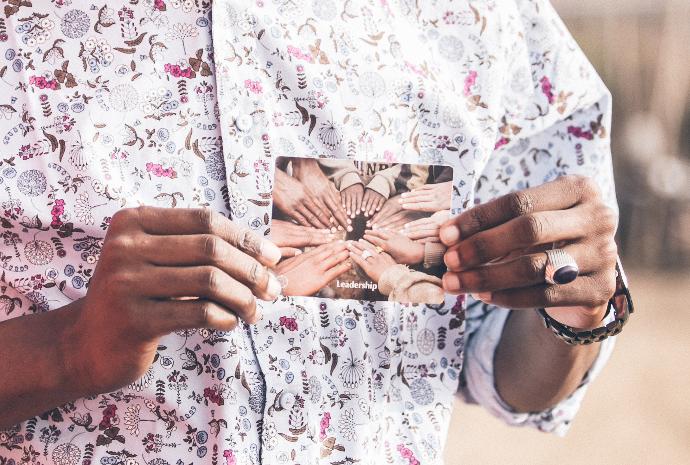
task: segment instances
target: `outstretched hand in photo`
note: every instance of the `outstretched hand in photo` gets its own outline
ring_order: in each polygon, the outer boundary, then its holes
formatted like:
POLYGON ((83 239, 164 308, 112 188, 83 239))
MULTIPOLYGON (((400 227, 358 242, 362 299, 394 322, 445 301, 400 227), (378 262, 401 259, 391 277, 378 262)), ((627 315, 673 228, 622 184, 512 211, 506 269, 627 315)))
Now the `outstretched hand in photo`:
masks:
POLYGON ((298 255, 303 248, 316 246, 332 242, 337 236, 329 229, 320 229, 299 225, 292 222, 277 219, 273 219, 271 225, 271 239, 280 249, 283 257, 298 255))
POLYGON ((364 186, 360 183, 356 183, 340 191, 342 205, 349 217, 353 219, 360 214, 362 202, 364 195, 364 186))
POLYGON ((316 159, 306 158, 294 158, 291 162, 292 164, 293 176, 300 181, 315 199, 319 199, 329 212, 331 216, 330 220, 334 219, 337 224, 337 228, 341 230, 350 230, 351 226, 338 192, 334 185, 323 172, 316 159))
POLYGON ((452 181, 435 184, 426 184, 409 192, 402 193, 399 200, 403 209, 416 211, 433 212, 450 209, 451 196, 452 192, 452 181))
POLYGON ((275 169, 275 175, 274 192, 273 196, 274 206, 283 214, 304 226, 310 226, 321 229, 332 227, 335 220, 331 215, 329 210, 318 195, 307 189, 303 183, 279 169, 275 169))
POLYGON ((282 281, 283 295, 308 296, 313 295, 333 280, 350 269, 351 265, 345 241, 337 241, 316 247, 304 253, 280 262, 275 269, 282 281))
POLYGON ((415 265, 421 263, 424 259, 424 244, 416 242, 401 234, 388 230, 380 229, 378 230, 367 230, 364 234, 363 239, 374 245, 379 247, 384 251, 392 256, 394 260, 398 263, 410 265, 415 265))

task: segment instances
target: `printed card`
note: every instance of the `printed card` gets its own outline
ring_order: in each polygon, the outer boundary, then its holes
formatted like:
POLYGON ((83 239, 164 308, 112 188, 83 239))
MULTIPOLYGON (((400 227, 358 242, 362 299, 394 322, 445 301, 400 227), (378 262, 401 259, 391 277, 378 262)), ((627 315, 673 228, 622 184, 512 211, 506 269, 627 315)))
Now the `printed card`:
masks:
POLYGON ((276 269, 285 295, 310 296, 376 301, 396 301, 404 303, 437 304, 443 301, 441 278, 446 269, 442 259, 445 249, 439 238, 439 226, 450 217, 453 172, 450 166, 369 162, 346 159, 324 159, 289 157, 278 157, 275 171, 272 218, 270 237, 281 249, 284 255, 276 269))

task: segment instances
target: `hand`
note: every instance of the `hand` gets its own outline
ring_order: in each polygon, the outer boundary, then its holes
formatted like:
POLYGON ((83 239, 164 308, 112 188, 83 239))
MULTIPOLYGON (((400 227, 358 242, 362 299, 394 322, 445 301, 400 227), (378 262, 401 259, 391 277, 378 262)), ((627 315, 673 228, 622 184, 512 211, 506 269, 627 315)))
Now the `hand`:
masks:
POLYGON ((338 241, 317 247, 295 257, 283 261, 276 268, 276 272, 286 279, 287 283, 283 290, 283 294, 294 296, 309 296, 313 295, 343 273, 350 269, 351 265, 348 260, 348 254, 344 242, 338 241))
POLYGON ((274 205, 282 212, 292 218, 300 224, 304 226, 312 226, 322 230, 330 227, 330 216, 327 208, 320 199, 307 190, 301 182, 280 170, 276 170, 273 198, 274 205))
POLYGON ((348 187, 340 192, 343 207, 350 218, 354 218, 360 214, 361 205, 364 192, 363 184, 357 183, 348 187))
POLYGON ((386 200, 386 197, 372 189, 366 187, 362 203, 362 211, 365 216, 372 216, 376 212, 380 210, 386 200))
POLYGON ((210 328, 226 331, 233 329, 240 319, 252 324, 260 318, 256 304, 256 297, 272 300, 280 294, 280 282, 265 268, 275 264, 280 257, 279 249, 272 243, 209 209, 179 209, 141 207, 119 210, 113 217, 104 242, 100 257, 86 295, 82 300, 69 339, 75 353, 81 354, 75 369, 98 393, 111 391, 138 379, 151 365, 160 337, 177 330, 196 328, 210 328))
POLYGON ((348 219, 340 200, 338 192, 334 185, 322 171, 316 159, 305 158, 303 159, 292 159, 293 171, 293 175, 312 193, 314 197, 321 199, 339 226, 339 229, 344 229, 351 231, 351 221, 348 219))
POLYGON ((441 239, 449 248, 444 258, 449 270, 443 279, 445 291, 456 293, 483 293, 482 300, 507 308, 516 309, 546 307, 551 317, 564 324, 581 329, 599 327, 609 299, 615 291, 615 267, 617 252, 614 236, 617 224, 616 214, 605 205, 594 182, 588 178, 580 176, 563 176, 552 182, 504 196, 466 211, 448 222, 441 228, 441 239), (536 248, 549 248, 552 243, 564 243, 563 249, 573 257, 579 266, 580 274, 573 282, 561 285, 547 285, 544 280, 546 253, 533 253, 536 248), (488 263, 498 259, 498 263, 488 263))
POLYGON ((399 195, 388 199, 381 208, 365 225, 375 228, 378 224, 396 213, 400 212, 402 210, 402 206, 399 201, 400 197, 399 195))
POLYGON ((366 230, 362 238, 375 246, 381 247, 384 251, 391 255, 395 262, 401 264, 414 265, 424 261, 424 245, 416 242, 401 234, 385 230, 366 230))
POLYGON ((450 209, 451 205, 452 183, 451 181, 435 184, 427 184, 408 192, 401 194, 400 202, 403 209, 416 211, 433 212, 450 209))
POLYGON ((443 210, 435 213, 429 217, 417 220, 407 223, 403 226, 402 233, 411 239, 415 240, 419 240, 432 238, 437 240, 439 236, 440 226, 448 220, 450 216, 450 210, 443 210))
POLYGON ((383 220, 377 222, 370 227, 373 229, 384 229, 400 231, 407 223, 426 217, 429 213, 409 210, 401 210, 383 220))
POLYGON ((357 242, 348 242, 347 246, 349 250, 349 255, 352 261, 363 269, 368 276, 378 284, 381 276, 385 270, 392 266, 396 265, 395 261, 388 253, 378 253, 375 249, 373 245, 366 241, 361 240, 357 242), (362 258, 362 254, 366 249, 373 255, 365 260, 362 258))
POLYGON ((273 219, 271 223, 271 230, 270 237, 274 244, 281 248, 300 248, 321 245, 332 241, 335 237, 333 233, 328 229, 317 229, 295 224, 291 222, 273 219))

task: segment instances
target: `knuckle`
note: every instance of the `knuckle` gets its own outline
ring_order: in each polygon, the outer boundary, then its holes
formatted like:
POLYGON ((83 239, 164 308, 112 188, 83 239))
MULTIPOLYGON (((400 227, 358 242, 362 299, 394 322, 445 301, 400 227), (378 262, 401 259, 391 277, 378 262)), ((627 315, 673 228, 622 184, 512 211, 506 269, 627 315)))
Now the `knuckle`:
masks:
POLYGON ((202 252, 204 256, 214 263, 219 261, 221 257, 222 245, 222 240, 216 236, 208 234, 203 236, 202 243, 202 252))
POLYGON ((522 272, 524 276, 535 278, 542 278, 544 275, 545 261, 545 257, 537 256, 531 256, 526 258, 523 262, 523 268, 522 272))
POLYGON ((551 285, 544 288, 543 294, 543 298, 544 306, 549 307, 558 305, 559 299, 559 292, 557 286, 551 285))
POLYGON ((203 231, 209 232, 213 232, 217 222, 216 213, 212 210, 208 208, 200 208, 195 210, 196 218, 197 222, 203 231))
POLYGON ((267 269, 256 261, 252 261, 251 265, 250 263, 248 274, 250 282, 260 289, 265 289, 268 285, 269 275, 267 269))
POLYGON ((509 212, 513 217, 517 217, 529 214, 533 212, 534 208, 533 200, 531 196, 524 192, 520 191, 508 195, 508 206, 509 212))
POLYGON ((536 244, 541 242, 545 235, 546 227, 544 220, 535 214, 527 214, 522 221, 522 230, 521 232, 525 241, 531 244, 536 244))
POLYGON ((208 301, 204 301, 200 300, 197 304, 194 313, 194 322, 195 326, 200 327, 208 327, 211 323, 211 319, 210 315, 212 311, 212 303, 208 301))
POLYGON ((221 278, 219 270, 214 267, 204 267, 200 274, 200 279, 202 288, 211 294, 215 293, 219 290, 221 278))
POLYGON ((594 180, 590 177, 582 175, 569 175, 570 181, 573 186, 577 192, 584 196, 590 196, 598 194, 598 187, 594 180))
POLYGON ((599 222, 603 227, 605 231, 611 232, 615 232, 617 228, 618 224, 618 216, 614 209, 607 206, 602 206, 601 210, 599 222))
POLYGON ((480 207, 476 207, 469 211, 470 220, 474 230, 481 230, 488 226, 489 220, 485 209, 480 207))

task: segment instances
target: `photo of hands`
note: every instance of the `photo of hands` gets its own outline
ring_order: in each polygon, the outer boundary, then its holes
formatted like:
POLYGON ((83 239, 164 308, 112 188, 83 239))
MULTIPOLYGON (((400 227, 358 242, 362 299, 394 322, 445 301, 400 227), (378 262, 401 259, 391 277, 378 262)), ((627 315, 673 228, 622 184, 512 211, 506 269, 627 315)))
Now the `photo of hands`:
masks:
POLYGON ((439 304, 444 300, 441 278, 446 269, 442 259, 445 249, 439 238, 439 228, 450 216, 453 172, 451 166, 368 162, 346 159, 325 159, 290 157, 279 157, 276 164, 270 239, 281 249, 282 257, 275 270, 283 286, 284 295, 380 301, 393 301, 412 304, 439 304))

